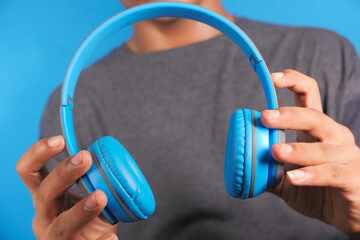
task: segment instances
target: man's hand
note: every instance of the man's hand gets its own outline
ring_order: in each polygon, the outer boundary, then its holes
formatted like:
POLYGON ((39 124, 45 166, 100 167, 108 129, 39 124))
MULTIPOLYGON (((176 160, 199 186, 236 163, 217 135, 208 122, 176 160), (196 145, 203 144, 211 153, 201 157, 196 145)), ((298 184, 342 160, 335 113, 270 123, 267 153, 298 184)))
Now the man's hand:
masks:
POLYGON ((87 172, 91 165, 92 160, 90 154, 86 151, 82 151, 76 155, 63 161, 45 177, 43 173, 43 167, 47 161, 64 150, 65 144, 62 135, 50 138, 40 140, 30 147, 22 157, 18 161, 16 168, 21 178, 31 193, 36 213, 33 222, 33 230, 37 239, 89 239, 93 240, 98 239, 118 239, 115 234, 117 225, 112 225, 104 222, 97 217, 106 205, 107 201, 106 195, 101 191, 97 191, 82 200, 81 197, 67 191, 74 183, 77 179, 87 172), (68 202, 69 199, 74 200, 74 197, 80 201, 69 209, 68 202))
POLYGON ((271 74, 276 88, 288 88, 294 92, 296 107, 281 107, 276 110, 267 110, 263 112, 261 118, 264 125, 270 128, 298 130, 297 142, 284 144, 279 143, 273 145, 271 150, 273 157, 277 160, 285 163, 286 176, 273 192, 281 197, 294 209, 307 216, 319 219, 335 226, 355 239, 360 238, 360 150, 355 144, 354 137, 348 128, 337 123, 322 112, 321 101, 318 87, 316 81, 294 70, 286 70, 281 73, 271 74))

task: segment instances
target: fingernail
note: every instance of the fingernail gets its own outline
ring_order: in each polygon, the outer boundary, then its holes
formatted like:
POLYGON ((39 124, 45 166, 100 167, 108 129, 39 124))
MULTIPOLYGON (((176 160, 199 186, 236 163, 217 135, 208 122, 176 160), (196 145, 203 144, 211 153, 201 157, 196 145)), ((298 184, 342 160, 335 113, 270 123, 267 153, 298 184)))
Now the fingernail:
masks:
POLYGON ((77 166, 81 164, 82 162, 81 156, 81 152, 78 153, 74 156, 71 158, 70 162, 73 166, 77 166))
POLYGON ((276 119, 280 116, 280 112, 277 110, 267 110, 268 113, 271 119, 276 119))
POLYGON ((283 72, 275 72, 277 73, 273 73, 271 74, 272 78, 276 80, 281 78, 285 75, 284 74, 283 72))
POLYGON ((87 210, 91 210, 97 207, 98 204, 95 198, 95 195, 93 194, 91 194, 88 199, 87 199, 85 203, 85 207, 87 210))
POLYGON ((54 148, 54 147, 58 147, 61 143, 62 139, 62 137, 60 134, 59 136, 51 137, 47 142, 48 146, 54 148))
POLYGON ((305 179, 306 175, 304 171, 300 170, 295 170, 287 172, 287 174, 292 181, 295 182, 301 181, 305 179))
POLYGON ((290 153, 292 150, 293 149, 291 145, 287 144, 283 144, 282 142, 281 146, 284 153, 290 153))

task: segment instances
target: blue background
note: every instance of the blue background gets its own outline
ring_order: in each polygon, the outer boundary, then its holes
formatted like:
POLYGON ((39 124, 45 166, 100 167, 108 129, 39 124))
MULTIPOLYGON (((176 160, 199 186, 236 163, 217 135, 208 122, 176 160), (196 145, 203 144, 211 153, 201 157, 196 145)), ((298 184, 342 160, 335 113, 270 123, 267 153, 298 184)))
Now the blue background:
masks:
MULTIPOLYGON (((2 171, 0 177, 1 186, 0 209, 0 239, 34 239, 31 228, 31 224, 34 213, 30 194, 22 183, 15 170, 17 160, 39 137, 39 124, 45 105, 50 94, 62 81, 68 62, 77 47, 90 31, 103 21, 124 8, 115 0, 64 0, 58 1, 40 0, 34 1, 0 0, 0 97, 1 107, 0 130, 0 137, 2 171)), ((223 0, 225 7, 234 14, 262 21, 290 25, 319 27, 335 31, 347 38, 355 45, 358 53, 360 53, 360 0, 294 0, 290 1, 280 0, 259 0, 255 1, 235 0, 223 0)), ((105 55, 115 47, 123 43, 131 34, 132 30, 128 29, 116 35, 103 45, 91 59, 90 64, 105 55)))

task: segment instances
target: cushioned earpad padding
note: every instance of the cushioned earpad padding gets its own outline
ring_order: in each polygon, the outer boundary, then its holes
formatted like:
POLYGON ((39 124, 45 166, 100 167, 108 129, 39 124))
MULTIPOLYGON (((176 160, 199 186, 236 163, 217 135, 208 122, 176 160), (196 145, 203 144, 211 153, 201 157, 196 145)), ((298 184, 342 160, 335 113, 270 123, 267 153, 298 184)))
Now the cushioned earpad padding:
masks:
POLYGON ((115 139, 109 136, 106 136, 95 142, 92 146, 95 155, 99 162, 99 164, 103 170, 109 181, 118 195, 123 201, 131 212, 139 219, 145 219, 152 214, 155 208, 155 201, 151 189, 142 173, 130 155, 122 145, 115 139))
POLYGON ((133 222, 138 220, 130 216, 131 213, 128 214, 126 211, 130 212, 126 206, 122 207, 122 206, 116 198, 116 193, 113 194, 113 192, 106 182, 105 177, 102 170, 99 166, 97 159, 94 155, 92 146, 90 146, 88 150, 94 157, 93 161, 90 168, 87 172, 82 178, 86 186, 90 192, 94 192, 96 190, 101 190, 106 194, 107 198, 107 204, 103 211, 103 213, 108 219, 112 224, 114 224, 119 221, 124 222, 133 222))
POLYGON ((252 157, 252 134, 251 111, 247 109, 242 110, 236 110, 232 115, 230 120, 227 141, 225 159, 225 183, 227 191, 232 197, 239 198, 248 198, 249 196, 251 181, 252 157))

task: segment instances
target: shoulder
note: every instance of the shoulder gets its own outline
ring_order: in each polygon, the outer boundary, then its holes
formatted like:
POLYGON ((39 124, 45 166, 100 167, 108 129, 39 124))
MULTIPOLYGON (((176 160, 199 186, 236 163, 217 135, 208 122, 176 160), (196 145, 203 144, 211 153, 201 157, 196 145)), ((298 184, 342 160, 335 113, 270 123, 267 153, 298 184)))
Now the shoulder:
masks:
POLYGON ((260 39, 273 41, 277 41, 282 40, 279 42, 290 41, 290 40, 295 44, 306 43, 311 45, 314 44, 323 46, 328 47, 335 46, 336 48, 339 44, 352 45, 347 39, 335 32, 328 30, 319 28, 309 27, 301 27, 284 25, 274 24, 251 20, 249 19, 242 18, 237 21, 238 26, 244 30, 250 37, 261 44, 264 41, 260 41, 260 39))
POLYGON ((317 28, 288 26, 265 23, 246 19, 241 19, 238 24, 250 37, 258 47, 269 67, 273 71, 280 71, 286 68, 292 68, 318 79, 319 81, 323 81, 322 74, 325 72, 334 76, 329 79, 340 79, 344 76, 340 76, 344 67, 349 68, 358 62, 359 58, 352 44, 344 37, 332 31, 317 28))

